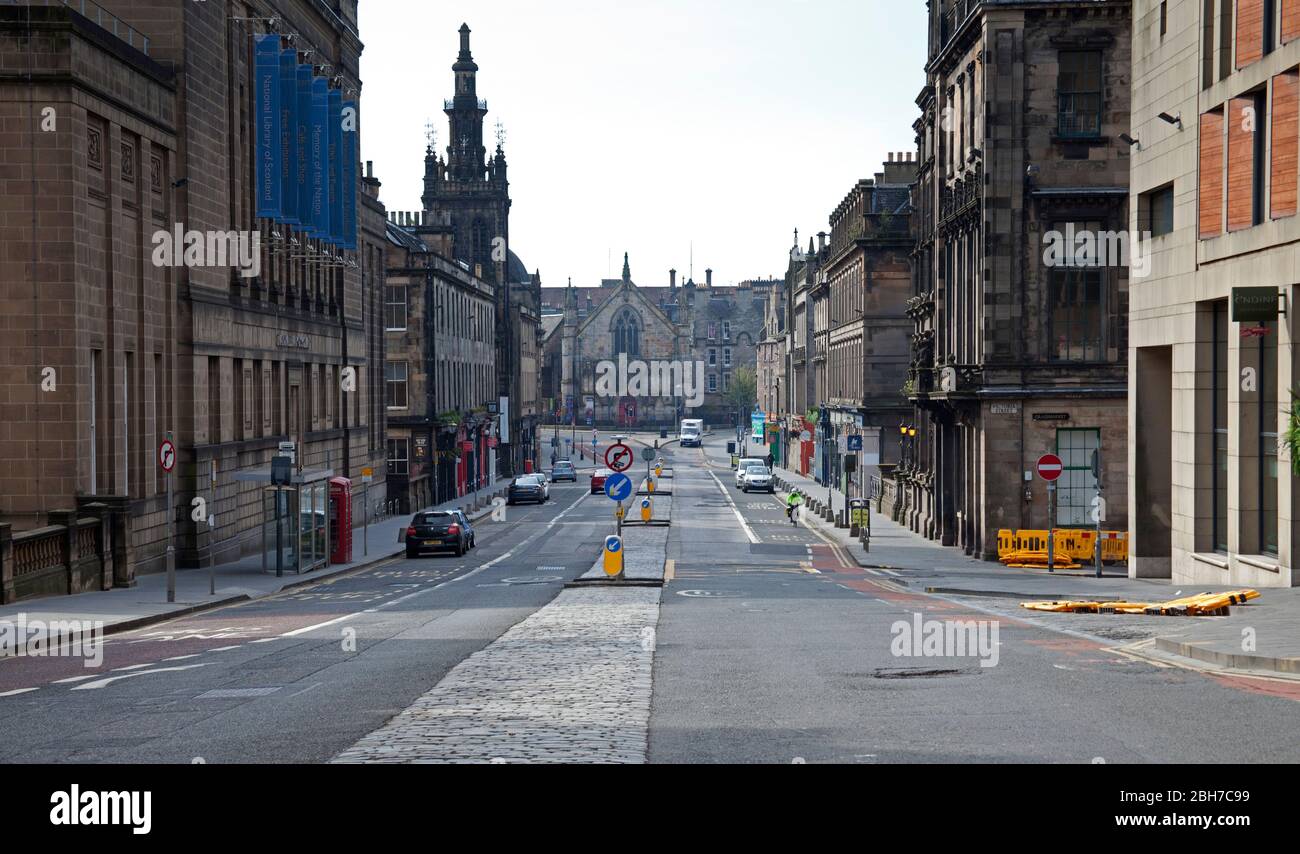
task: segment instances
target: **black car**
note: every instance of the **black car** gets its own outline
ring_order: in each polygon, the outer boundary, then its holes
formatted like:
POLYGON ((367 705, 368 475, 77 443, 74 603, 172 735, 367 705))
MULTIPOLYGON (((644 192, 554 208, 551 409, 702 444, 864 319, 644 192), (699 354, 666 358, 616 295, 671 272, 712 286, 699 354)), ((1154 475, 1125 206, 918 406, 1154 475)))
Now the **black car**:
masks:
POLYGON ((507 505, 513 505, 523 502, 545 503, 548 497, 546 488, 533 474, 513 479, 507 491, 507 505))
POLYGON ((469 547, 472 534, 461 521, 461 517, 454 512, 428 511, 416 514, 406 531, 405 544, 407 558, 416 558, 423 552, 436 551, 452 551, 457 556, 463 556, 469 547))

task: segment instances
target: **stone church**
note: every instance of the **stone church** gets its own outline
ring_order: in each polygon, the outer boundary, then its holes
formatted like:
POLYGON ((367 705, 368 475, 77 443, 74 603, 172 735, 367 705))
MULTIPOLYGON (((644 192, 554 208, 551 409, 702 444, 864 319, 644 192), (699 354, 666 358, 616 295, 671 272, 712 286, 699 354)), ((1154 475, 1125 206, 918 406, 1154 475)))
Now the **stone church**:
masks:
POLYGON ((621 279, 603 279, 599 287, 543 289, 543 331, 542 406, 551 409, 546 423, 624 429, 674 427, 680 418, 701 418, 719 428, 746 421, 755 400, 742 407, 731 399, 733 376, 741 366, 754 369, 768 295, 782 280, 746 281, 734 286, 713 286, 713 270, 706 271, 706 282, 700 285, 689 279, 679 287, 676 270, 670 270, 668 286, 641 286, 632 280, 629 256, 625 253, 621 279))

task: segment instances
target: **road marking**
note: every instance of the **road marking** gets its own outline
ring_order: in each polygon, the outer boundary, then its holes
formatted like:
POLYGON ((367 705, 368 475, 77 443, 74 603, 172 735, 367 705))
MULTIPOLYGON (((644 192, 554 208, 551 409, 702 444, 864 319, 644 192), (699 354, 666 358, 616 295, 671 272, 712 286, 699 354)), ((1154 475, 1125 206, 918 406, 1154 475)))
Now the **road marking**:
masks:
POLYGON ((138 670, 154 666, 153 662, 146 663, 116 668, 111 672, 124 672, 138 670))
POLYGON ((58 680, 51 683, 55 685, 70 684, 87 681, 96 678, 98 674, 90 674, 88 675, 58 680))
POLYGON ((164 659, 162 660, 168 662, 176 661, 187 660, 199 657, 199 654, 190 654, 188 655, 177 656, 164 659))
POLYGON ((730 495, 725 488, 722 483, 713 471, 709 469, 708 473, 713 480, 728 503, 747 536, 752 544, 758 544, 762 541, 754 532, 746 521, 730 495))
POLYGON ((242 645, 237 645, 235 646, 229 646, 217 648, 208 651, 210 652, 218 652, 235 650, 241 648, 242 645))
POLYGON ((809 574, 813 574, 820 575, 820 571, 810 566, 804 567, 804 571, 809 574))
POLYGON ((668 559, 665 564, 665 568, 663 580, 665 584, 671 583, 675 577, 675 559, 668 559))
POLYGON ((39 688, 28 688, 26 689, 21 689, 3 693, 0 693, 0 698, 12 697, 32 692, 39 690, 39 688))
POLYGON ((120 676, 110 677, 81 685, 70 689, 74 691, 95 690, 101 689, 115 682, 139 676, 190 670, 207 666, 207 662, 189 665, 167 668, 159 668, 151 670, 143 670, 125 674, 120 676))
MULTIPOLYGON (((295 637, 351 619, 357 618, 361 614, 351 614, 313 625, 287 632, 279 636, 281 638, 288 638, 295 637)), ((276 639, 274 638, 260 639, 252 643, 261 643, 276 639)))

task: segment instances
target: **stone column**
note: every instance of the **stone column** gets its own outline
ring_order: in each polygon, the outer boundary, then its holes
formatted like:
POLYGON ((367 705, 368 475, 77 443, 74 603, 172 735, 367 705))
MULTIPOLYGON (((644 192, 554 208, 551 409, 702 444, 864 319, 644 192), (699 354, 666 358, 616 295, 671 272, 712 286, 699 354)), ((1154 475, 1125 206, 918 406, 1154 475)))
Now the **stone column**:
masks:
POLYGON ((110 508, 102 502, 91 502, 80 506, 80 511, 99 520, 99 527, 97 533, 97 549, 100 562, 100 590, 112 590, 114 578, 112 519, 110 508))
POLYGON ((13 603, 15 595, 13 578, 14 572, 11 523, 0 523, 0 605, 13 603))
POLYGON ((74 510, 57 510, 48 512, 47 517, 49 526, 64 526, 64 533, 62 543, 63 562, 66 573, 66 591, 68 595, 79 592, 74 582, 76 576, 77 552, 77 525, 78 513, 74 510))

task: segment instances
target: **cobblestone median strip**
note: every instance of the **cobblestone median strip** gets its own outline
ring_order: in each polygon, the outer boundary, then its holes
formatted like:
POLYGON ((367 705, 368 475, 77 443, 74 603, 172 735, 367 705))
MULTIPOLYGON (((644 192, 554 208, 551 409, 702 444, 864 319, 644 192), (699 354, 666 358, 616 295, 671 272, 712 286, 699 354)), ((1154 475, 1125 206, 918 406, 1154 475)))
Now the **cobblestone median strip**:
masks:
POLYGON ((660 590, 653 588, 567 590, 484 649, 454 667, 440 683, 393 720, 332 760, 337 763, 644 763, 646 759, 655 633, 659 617, 660 590))

